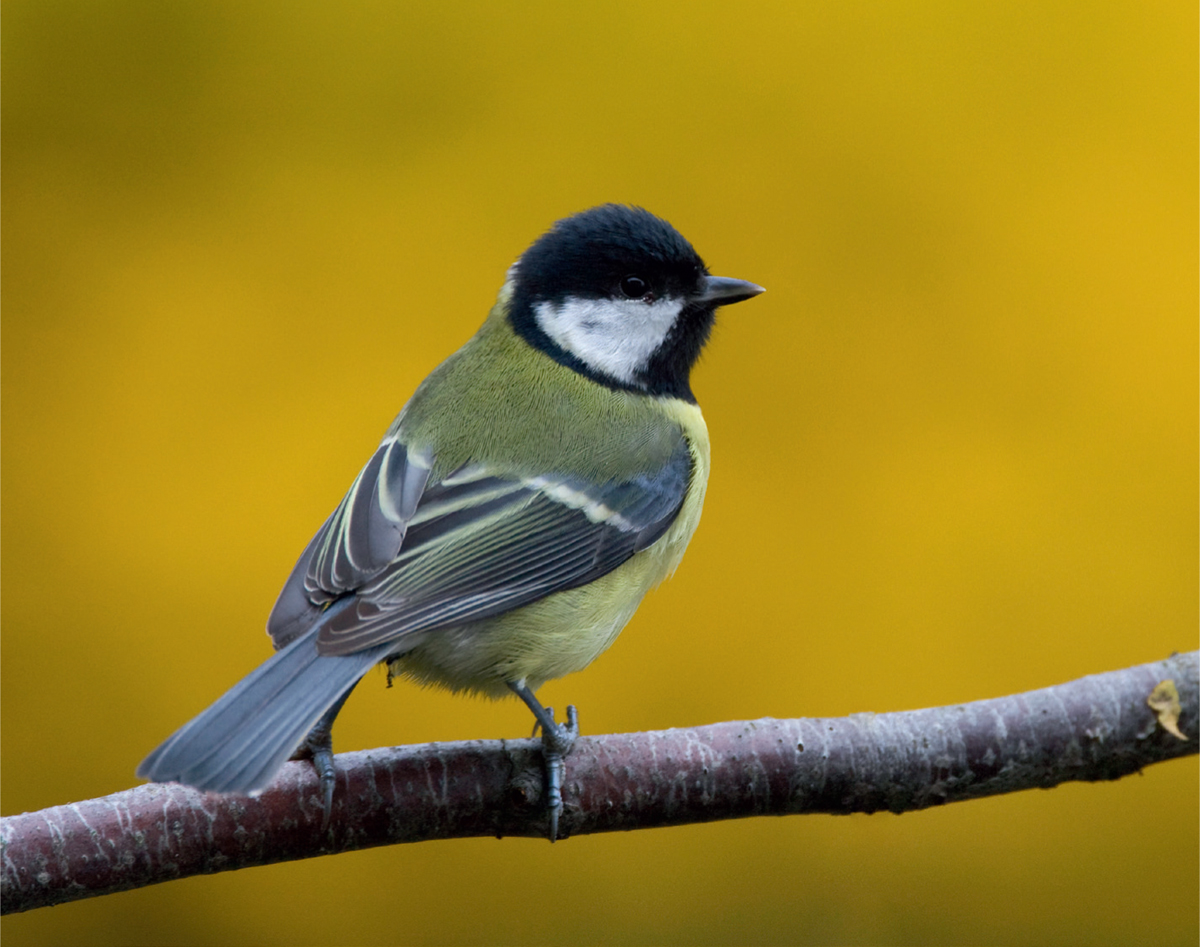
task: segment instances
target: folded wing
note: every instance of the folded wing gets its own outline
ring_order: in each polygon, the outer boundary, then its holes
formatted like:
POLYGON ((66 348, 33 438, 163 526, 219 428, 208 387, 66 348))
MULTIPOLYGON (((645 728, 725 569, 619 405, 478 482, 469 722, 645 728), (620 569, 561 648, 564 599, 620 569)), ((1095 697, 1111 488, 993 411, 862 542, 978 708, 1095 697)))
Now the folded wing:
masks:
POLYGON ((679 512, 692 475, 692 459, 681 431, 674 451, 660 468, 623 479, 598 482, 553 473, 517 479, 483 465, 469 465, 432 484, 428 480, 433 458, 410 454, 398 440, 384 443, 301 557, 267 625, 278 647, 320 623, 316 649, 323 655, 349 655, 393 642, 401 652, 405 636, 493 616, 598 578, 662 537, 679 512), (330 616, 323 611, 327 603, 347 596, 353 599, 330 616))

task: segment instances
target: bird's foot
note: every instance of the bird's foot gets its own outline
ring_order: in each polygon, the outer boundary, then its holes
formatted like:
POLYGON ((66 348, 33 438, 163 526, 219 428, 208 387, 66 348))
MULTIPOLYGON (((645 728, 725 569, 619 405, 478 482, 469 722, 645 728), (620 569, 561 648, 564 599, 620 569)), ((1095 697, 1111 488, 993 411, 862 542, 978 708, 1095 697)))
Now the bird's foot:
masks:
POLYGON ((557 841, 559 820, 564 807, 562 789, 565 771, 565 759, 572 750, 579 734, 578 715, 575 706, 568 706, 566 723, 555 723, 553 709, 544 707, 524 682, 512 682, 508 685, 526 704, 533 713, 542 732, 543 755, 546 771, 546 784, 549 825, 548 835, 551 842, 557 841))
POLYGON ((324 713, 293 755, 293 759, 310 758, 319 778, 323 805, 322 833, 328 828, 331 817, 336 778, 332 745, 332 727, 337 716, 353 688, 344 693, 339 700, 324 713))
POLYGON ((332 745, 332 737, 331 728, 318 723, 306 737, 296 756, 310 758, 319 778, 323 804, 322 833, 328 828, 331 816, 334 790, 336 783, 332 745))
POLYGON ((559 818, 563 810, 562 785, 565 773, 565 759, 570 753, 579 734, 577 709, 573 705, 567 707, 567 722, 554 724, 552 708, 547 708, 550 726, 542 725, 542 740, 547 782, 547 803, 549 811, 549 837, 552 843, 557 839, 559 818))

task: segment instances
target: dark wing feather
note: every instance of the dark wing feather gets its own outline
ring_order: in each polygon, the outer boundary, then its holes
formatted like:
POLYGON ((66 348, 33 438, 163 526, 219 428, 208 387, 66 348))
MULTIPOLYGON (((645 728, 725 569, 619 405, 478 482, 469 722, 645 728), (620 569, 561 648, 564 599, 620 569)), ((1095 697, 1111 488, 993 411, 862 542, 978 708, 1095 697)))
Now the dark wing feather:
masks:
POLYGON ((317 644, 322 655, 352 654, 417 632, 490 617, 599 578, 663 535, 678 513, 690 482, 693 461, 683 435, 668 463, 652 474, 599 484, 568 477, 548 476, 521 482, 494 476, 484 469, 463 470, 428 488, 408 524, 405 540, 392 561, 356 589, 355 602, 322 625, 317 644))
POLYGON ((319 620, 326 605, 379 574, 394 559, 404 539, 406 529, 425 490, 432 463, 429 457, 409 452, 402 443, 392 439, 383 443, 360 473, 344 499, 306 547, 283 588, 266 625, 276 649, 282 647, 311 628, 319 620))
POLYGON ((377 574, 390 563, 400 549, 408 522, 415 512, 430 473, 431 463, 426 459, 409 453, 398 440, 389 440, 382 445, 361 472, 338 508, 322 530, 314 549, 305 582, 310 597, 333 597, 356 588, 377 574))

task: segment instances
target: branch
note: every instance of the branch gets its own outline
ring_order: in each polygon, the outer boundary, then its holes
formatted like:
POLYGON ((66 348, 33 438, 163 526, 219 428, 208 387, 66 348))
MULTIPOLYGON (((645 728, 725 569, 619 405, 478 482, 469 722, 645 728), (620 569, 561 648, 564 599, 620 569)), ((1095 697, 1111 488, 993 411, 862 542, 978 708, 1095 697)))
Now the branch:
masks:
MULTIPOLYGON (((1117 779, 1158 761, 1198 753, 1198 651, 1027 693, 948 707, 847 717, 729 722, 694 728, 580 738, 567 762, 563 834, 584 834, 764 815, 904 811, 1067 782, 1117 779), (1172 716, 1169 689, 1157 685, 1173 680, 1182 712, 1172 716), (1183 738, 1169 732, 1177 717, 1183 738)), ((7 914, 186 877, 401 842, 476 836, 545 836, 540 741, 530 739, 417 745, 338 755, 339 781, 331 826, 322 833, 320 791, 309 763, 288 763, 271 788, 254 798, 208 794, 175 784, 149 784, 97 799, 0 819, 0 903, 7 914)))

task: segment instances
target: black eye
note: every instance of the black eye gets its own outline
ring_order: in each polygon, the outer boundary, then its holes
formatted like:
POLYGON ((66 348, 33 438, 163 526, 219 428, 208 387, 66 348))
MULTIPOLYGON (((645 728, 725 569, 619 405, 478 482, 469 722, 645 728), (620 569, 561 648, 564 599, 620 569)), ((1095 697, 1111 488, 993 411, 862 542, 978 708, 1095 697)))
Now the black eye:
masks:
POLYGON ((647 295, 649 291, 649 287, 646 281, 635 275, 628 275, 621 280, 620 287, 622 293, 627 297, 633 299, 638 299, 647 295))

